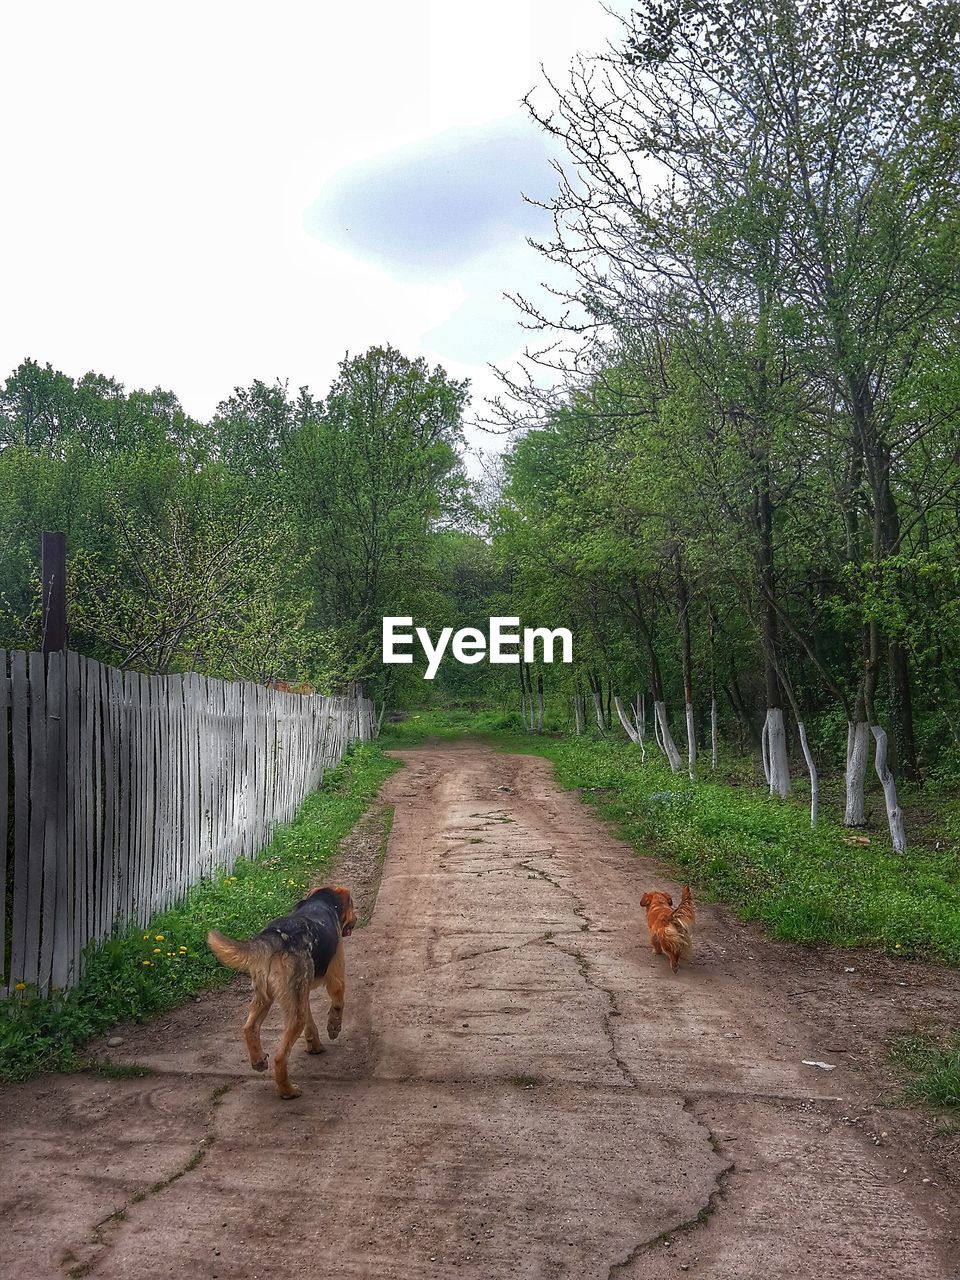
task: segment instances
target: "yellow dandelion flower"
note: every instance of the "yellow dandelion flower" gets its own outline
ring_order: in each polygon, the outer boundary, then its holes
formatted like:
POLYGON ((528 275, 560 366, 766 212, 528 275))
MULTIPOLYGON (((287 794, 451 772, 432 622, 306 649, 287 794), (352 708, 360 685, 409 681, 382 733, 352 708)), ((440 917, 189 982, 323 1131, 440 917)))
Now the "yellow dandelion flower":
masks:
POLYGON ((188 952, 188 948, 185 946, 180 945, 179 950, 181 954, 185 954, 188 952))
POLYGON ((155 941, 161 942, 165 940, 165 935, 161 934, 157 934, 155 937, 155 941))
POLYGON ((15 990, 22 991, 26 989, 26 983, 22 981, 15 983, 15 990))
POLYGON ((148 960, 144 960, 142 963, 143 966, 147 967, 151 966, 152 962, 148 960))
POLYGON ((143 936, 143 940, 148 940, 150 935, 146 932, 143 936))
POLYGON ((153 948, 153 954, 161 954, 161 948, 157 947, 153 948))

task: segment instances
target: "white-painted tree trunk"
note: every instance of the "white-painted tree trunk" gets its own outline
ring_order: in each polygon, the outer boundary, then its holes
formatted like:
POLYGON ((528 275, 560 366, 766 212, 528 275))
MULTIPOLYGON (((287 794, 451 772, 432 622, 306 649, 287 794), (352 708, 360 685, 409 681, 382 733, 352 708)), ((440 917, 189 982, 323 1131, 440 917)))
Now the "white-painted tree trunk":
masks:
POLYGON ((585 720, 584 709, 580 693, 575 693, 573 699, 575 722, 575 732, 578 737, 583 735, 585 728, 585 720))
POLYGON ((899 805, 895 780, 888 766, 887 759, 887 736, 884 730, 875 724, 871 729, 876 743, 875 768, 883 789, 889 828, 894 851, 902 854, 906 848, 906 842, 903 812, 899 805))
POLYGON ((537 732, 542 732, 544 723, 544 701, 542 681, 542 677, 538 675, 537 696, 536 723, 537 732))
POLYGON ((761 751, 762 765, 766 782, 769 787, 770 780, 769 743, 768 722, 765 720, 762 728, 761 737, 761 751))
POLYGON ((627 713, 619 696, 614 696, 614 705, 622 726, 631 742, 635 744, 639 743, 639 736, 627 713))
POLYGON ((657 734, 657 743, 664 752, 673 773, 679 772, 681 768, 681 758, 670 731, 666 716, 665 703, 661 701, 655 701, 654 705, 655 719, 655 730, 657 734))
POLYGON ((768 707, 764 730, 766 741, 766 757, 770 795, 785 798, 790 792, 790 781, 783 710, 777 707, 768 707))
POLYGON ((697 746, 693 704, 685 703, 685 710, 688 756, 688 773, 691 780, 695 780, 696 774, 697 746))
POLYGON ((716 770, 718 763, 718 734, 717 703, 715 698, 711 698, 711 766, 713 770, 716 770))
POLYGON ((859 827, 865 825, 865 800, 864 791, 869 751, 869 724, 865 721, 848 722, 848 731, 846 765, 846 798, 844 824, 849 827, 859 827))
POLYGON ((605 734, 605 728, 602 695, 595 687, 592 692, 595 709, 597 727, 601 734, 605 734))
POLYGON ((646 730, 646 716, 644 695, 638 692, 634 712, 634 718, 641 754, 641 762, 645 764, 646 752, 645 746, 646 730))
POLYGON ((811 797, 810 815, 811 827, 815 827, 818 819, 819 797, 819 785, 817 769, 809 746, 804 723, 798 720, 797 725, 800 740, 810 779, 811 797))

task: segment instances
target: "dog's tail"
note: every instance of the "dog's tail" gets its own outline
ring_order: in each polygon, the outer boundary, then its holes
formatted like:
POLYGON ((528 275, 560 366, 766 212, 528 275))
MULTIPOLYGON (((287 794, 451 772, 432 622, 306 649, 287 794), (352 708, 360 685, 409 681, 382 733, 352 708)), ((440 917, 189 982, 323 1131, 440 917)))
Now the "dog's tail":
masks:
POLYGON ((695 913, 689 885, 684 885, 679 905, 673 909, 672 918, 674 923, 687 928, 695 922, 695 913))
POLYGON ((234 940, 212 929, 207 935, 207 945, 223 964, 232 969, 250 972, 263 966, 277 949, 271 939, 258 936, 245 940, 234 940))
POLYGON ((671 913, 671 924, 667 932, 673 935, 670 941, 672 945, 668 949, 672 967, 676 971, 678 961, 688 959, 692 953, 692 940, 690 928, 696 919, 689 885, 684 885, 680 903, 671 913))

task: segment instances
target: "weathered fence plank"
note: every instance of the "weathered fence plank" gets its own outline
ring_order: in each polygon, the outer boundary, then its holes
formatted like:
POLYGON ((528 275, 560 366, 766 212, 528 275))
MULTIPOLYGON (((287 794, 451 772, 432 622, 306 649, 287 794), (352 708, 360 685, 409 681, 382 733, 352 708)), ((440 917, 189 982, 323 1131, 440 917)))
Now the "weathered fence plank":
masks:
POLYGON ((11 922, 11 958, 8 982, 12 984, 22 979, 26 966, 26 941, 28 921, 29 857, 29 816, 30 794, 28 723, 29 709, 29 681, 26 654, 17 650, 11 654, 11 725, 14 795, 14 877, 11 922))
MULTIPOLYGON (((0 819, 3 825, 0 834, 0 907, 5 907, 4 897, 7 880, 9 832, 9 803, 8 780, 9 752, 5 749, 0 751, 0 819)), ((7 743, 9 733, 10 680, 8 675, 7 652, 0 648, 0 742, 7 743)), ((0 909, 0 991, 3 987, 7 968, 5 961, 7 936, 6 925, 7 914, 5 909, 0 909)))

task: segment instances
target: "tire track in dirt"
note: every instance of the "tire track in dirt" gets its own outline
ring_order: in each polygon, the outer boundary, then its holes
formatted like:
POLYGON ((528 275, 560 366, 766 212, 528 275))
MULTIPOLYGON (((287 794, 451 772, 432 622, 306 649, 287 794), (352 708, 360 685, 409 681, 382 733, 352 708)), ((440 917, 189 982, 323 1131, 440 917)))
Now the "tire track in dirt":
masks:
POLYGON ((828 1075, 800 1066, 801 1059, 827 1056, 820 1030, 784 995, 786 970, 775 948, 713 908, 701 908, 694 962, 675 978, 650 953, 637 901, 651 884, 675 888, 658 864, 631 856, 572 795, 558 791, 546 761, 457 745, 411 750, 380 796, 396 812, 375 912, 348 945, 348 996, 343 1038, 324 1056, 290 1059, 304 1096, 286 1104, 244 1062, 239 1030, 247 997, 241 983, 202 998, 153 1028, 131 1030, 124 1053, 162 1073, 150 1080, 110 1082, 129 1102, 161 1089, 165 1104, 144 1116, 137 1138, 146 1154, 195 1150, 204 1112, 192 1098, 227 1080, 204 1159, 152 1197, 132 1199, 134 1152, 105 1114, 95 1125, 97 1160, 86 1159, 78 1141, 58 1160, 54 1137, 32 1148, 27 1126, 18 1140, 64 1189, 45 1206, 41 1193, 30 1208, 46 1252, 19 1253, 18 1280, 66 1273, 64 1253, 85 1220, 78 1208, 59 1231, 47 1220, 50 1206, 104 1200, 103 1165, 120 1158, 125 1216, 110 1225, 109 1244, 91 1258, 91 1276, 250 1278, 319 1271, 330 1277, 611 1279, 697 1274, 719 1280, 789 1277, 956 1280, 947 1263, 957 1206, 945 1188, 923 1186, 912 1154, 912 1180, 898 1176, 907 1156, 878 1148, 851 1118, 869 1110, 864 1079, 842 1065, 828 1075))

